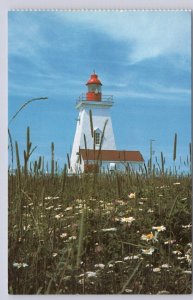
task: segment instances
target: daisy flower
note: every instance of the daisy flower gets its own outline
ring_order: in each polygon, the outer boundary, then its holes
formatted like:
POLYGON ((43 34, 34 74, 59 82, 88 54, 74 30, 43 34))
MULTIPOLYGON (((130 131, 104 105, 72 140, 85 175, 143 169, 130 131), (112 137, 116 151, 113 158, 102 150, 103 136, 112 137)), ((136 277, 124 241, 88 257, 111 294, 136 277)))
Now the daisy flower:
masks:
POLYGON ((87 272, 86 273, 86 274, 88 278, 97 277, 97 273, 95 272, 89 271, 87 272))
POLYGON ((159 273, 161 270, 159 267, 157 268, 153 268, 153 272, 155 273, 159 273))
POLYGON ((105 265, 101 263, 97 264, 95 264, 94 267, 97 268, 104 269, 105 267, 105 265))
POLYGON ((130 193, 128 196, 129 199, 135 199, 136 197, 136 193, 130 193))
POLYGON ((155 250, 154 247, 150 247, 149 249, 142 249, 142 253, 146 255, 152 255, 155 250))
POLYGON ((117 231, 117 228, 105 228, 100 231, 107 232, 112 232, 117 231))
POLYGON ((130 224, 136 219, 132 217, 124 217, 119 220, 123 223, 130 223, 130 224))
POLYGON ((153 233, 152 232, 148 234, 144 234, 141 236, 141 240, 148 241, 152 240, 154 237, 153 233))
POLYGON ((152 229, 157 231, 160 232, 167 230, 166 229, 166 227, 162 225, 160 226, 153 226, 152 229))

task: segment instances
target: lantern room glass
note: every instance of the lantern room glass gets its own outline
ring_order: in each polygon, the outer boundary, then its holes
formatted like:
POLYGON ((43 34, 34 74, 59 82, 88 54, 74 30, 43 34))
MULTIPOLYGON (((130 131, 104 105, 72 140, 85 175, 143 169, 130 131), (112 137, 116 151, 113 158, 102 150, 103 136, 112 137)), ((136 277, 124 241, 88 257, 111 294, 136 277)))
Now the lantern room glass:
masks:
POLYGON ((97 84, 89 84, 88 87, 88 92, 101 93, 101 86, 97 84))

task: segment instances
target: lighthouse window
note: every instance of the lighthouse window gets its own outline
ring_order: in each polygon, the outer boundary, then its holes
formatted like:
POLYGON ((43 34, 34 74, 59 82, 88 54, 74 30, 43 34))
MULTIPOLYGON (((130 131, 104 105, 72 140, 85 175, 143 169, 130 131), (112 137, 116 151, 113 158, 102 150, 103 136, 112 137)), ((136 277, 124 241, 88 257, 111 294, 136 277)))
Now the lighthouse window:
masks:
POLYGON ((95 132, 95 144, 98 145, 100 144, 100 133, 99 132, 95 132))
POLYGON ((91 92, 97 92, 97 93, 101 92, 101 89, 100 85, 94 84, 90 84, 88 87, 88 91, 91 92))

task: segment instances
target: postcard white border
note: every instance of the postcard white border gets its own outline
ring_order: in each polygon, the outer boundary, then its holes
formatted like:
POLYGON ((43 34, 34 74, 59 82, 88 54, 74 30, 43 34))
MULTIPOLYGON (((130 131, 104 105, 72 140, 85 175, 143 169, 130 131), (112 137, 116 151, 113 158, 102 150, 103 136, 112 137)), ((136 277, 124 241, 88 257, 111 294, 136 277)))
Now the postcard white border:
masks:
MULTIPOLYGON (((0 5, 0 201, 0 264, 0 299, 6 300, 9 299, 22 299, 27 300, 35 297, 35 299, 42 299, 42 297, 43 296, 29 295, 8 295, 7 287, 8 283, 7 268, 7 218, 8 207, 7 202, 7 174, 8 156, 7 149, 8 145, 7 140, 7 121, 8 107, 7 103, 8 87, 8 79, 7 72, 8 68, 7 55, 7 12, 11 9, 60 9, 112 9, 162 9, 193 9, 193 1, 187 0, 116 0, 98 0, 94 1, 86 0, 27 0, 1 0, 0 5)), ((126 295, 70 295, 45 295, 43 299, 58 299, 62 297, 69 299, 77 299, 85 297, 94 299, 99 297, 102 299, 108 297, 112 297, 116 299, 121 299, 126 297, 126 295)), ((146 299, 151 295, 127 295, 128 298, 134 297, 136 299, 146 299)), ((167 295, 167 299, 172 299, 176 296, 182 298, 192 297, 192 295, 167 295)), ((159 299, 166 299, 166 296, 159 296, 159 299)), ((151 299, 158 297, 153 295, 152 295, 151 299)))

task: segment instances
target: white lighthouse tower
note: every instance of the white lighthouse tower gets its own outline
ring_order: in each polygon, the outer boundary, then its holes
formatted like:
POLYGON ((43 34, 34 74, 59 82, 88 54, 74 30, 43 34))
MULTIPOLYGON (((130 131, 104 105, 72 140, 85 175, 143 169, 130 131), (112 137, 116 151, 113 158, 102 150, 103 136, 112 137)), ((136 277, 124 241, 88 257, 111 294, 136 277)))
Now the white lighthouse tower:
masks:
POLYGON ((101 145, 101 150, 116 150, 115 140, 113 130, 110 113, 110 109, 113 104, 113 96, 102 96, 101 89, 102 84, 97 75, 98 74, 93 73, 90 78, 86 84, 88 89, 86 95, 82 94, 76 104, 76 108, 79 112, 74 140, 72 150, 70 162, 70 173, 78 173, 84 171, 83 167, 80 162, 80 156, 79 149, 85 149, 85 140, 84 135, 86 138, 86 149, 94 149, 98 150, 101 145), (92 136, 91 132, 90 115, 90 111, 92 111, 92 119, 93 123, 94 139, 92 136), (106 125, 103 138, 101 143, 101 138, 103 130, 106 122, 106 125))

